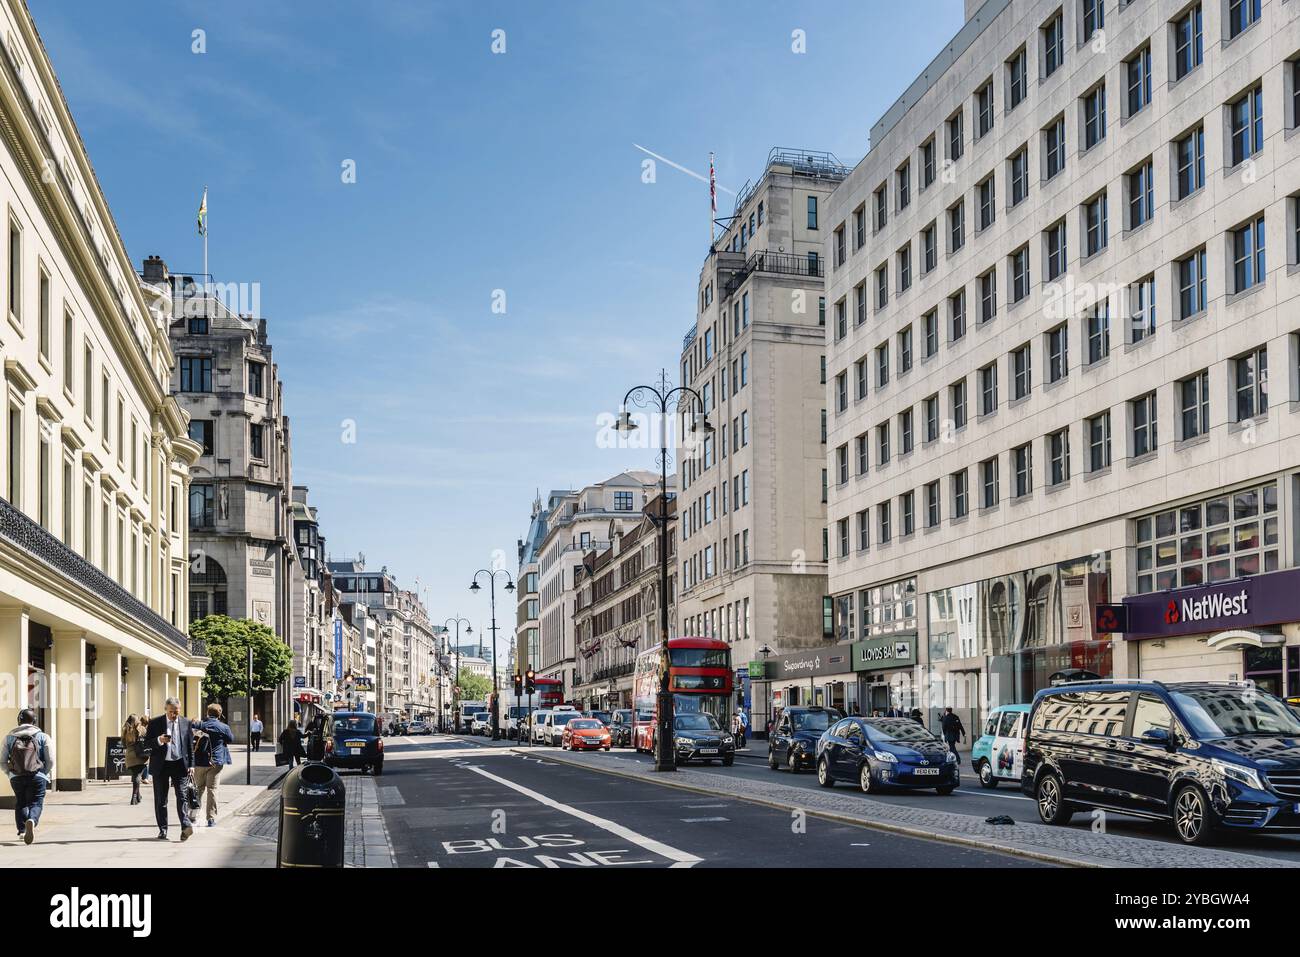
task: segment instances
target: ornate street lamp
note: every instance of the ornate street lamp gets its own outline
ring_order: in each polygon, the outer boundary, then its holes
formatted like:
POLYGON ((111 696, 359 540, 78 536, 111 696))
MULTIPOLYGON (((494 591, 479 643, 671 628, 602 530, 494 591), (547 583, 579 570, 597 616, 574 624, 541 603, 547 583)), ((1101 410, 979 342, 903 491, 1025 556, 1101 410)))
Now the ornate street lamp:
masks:
POLYGON ((495 582, 497 574, 504 575, 506 580, 505 589, 506 593, 514 593, 515 586, 508 572, 503 569, 492 570, 480 569, 473 577, 470 590, 475 593, 481 591, 477 579, 482 575, 487 575, 490 587, 490 607, 491 611, 493 695, 491 713, 492 740, 500 740, 499 713, 499 674, 497 664, 497 626, 495 614, 495 582))

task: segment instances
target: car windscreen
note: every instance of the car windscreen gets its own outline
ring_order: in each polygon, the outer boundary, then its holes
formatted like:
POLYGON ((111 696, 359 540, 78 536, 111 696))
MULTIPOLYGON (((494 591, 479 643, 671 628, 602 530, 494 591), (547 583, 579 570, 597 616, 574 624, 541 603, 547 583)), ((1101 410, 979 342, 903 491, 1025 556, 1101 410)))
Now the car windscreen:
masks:
POLYGON ((348 715, 334 718, 333 729, 335 735, 346 734, 375 734, 375 719, 373 715, 348 715))
POLYGON ((600 721, 592 719, 578 719, 568 722, 568 728, 575 730, 583 730, 600 729, 604 727, 600 721))
POLYGON ((1258 735, 1300 736, 1300 718, 1278 698, 1254 688, 1240 687, 1223 687, 1172 691, 1171 696, 1188 725, 1191 732, 1197 739, 1258 735))
POLYGON ((790 716, 793 730, 798 731, 823 732, 827 730, 832 722, 840 717, 837 712, 823 711, 792 712, 790 716))
POLYGON ((699 731, 720 730, 719 725, 711 714, 703 713, 677 716, 674 720, 674 728, 678 731, 699 731))
POLYGON ((868 727, 870 737, 876 742, 896 742, 905 744, 930 743, 937 741, 936 737, 924 728, 909 719, 869 720, 863 723, 868 727))

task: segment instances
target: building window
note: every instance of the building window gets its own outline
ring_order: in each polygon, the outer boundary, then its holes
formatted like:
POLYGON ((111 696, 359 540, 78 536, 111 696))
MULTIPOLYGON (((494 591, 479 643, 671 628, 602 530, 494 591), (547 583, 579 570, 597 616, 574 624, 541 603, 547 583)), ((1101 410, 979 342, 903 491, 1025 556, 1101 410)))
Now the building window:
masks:
POLYGON ((17 221, 11 218, 9 223, 8 242, 8 258, 9 274, 8 307, 10 316, 17 325, 21 326, 22 320, 21 308, 22 302, 22 230, 17 221))
POLYGON ((980 322, 985 323, 995 318, 997 310, 996 272, 993 268, 979 277, 980 293, 980 322))
POLYGON ((889 366, 888 343, 884 343, 876 348, 877 382, 877 389, 882 388, 889 383, 889 366))
POLYGON ((836 316, 835 325, 836 341, 841 340, 847 336, 847 323, 846 302, 842 299, 836 302, 835 307, 836 316))
POLYGON ((817 197, 811 194, 807 198, 807 229, 814 230, 818 229, 818 220, 817 197))
POLYGON ((1104 84, 1097 87, 1083 97, 1084 117, 1084 150, 1090 149, 1104 139, 1106 135, 1106 93, 1104 84))
POLYGON ((1017 400, 1025 398, 1031 392, 1031 356, 1030 345, 1026 344, 1012 353, 1013 383, 1013 397, 1017 400))
POLYGON ((921 147, 922 167, 922 189, 931 185, 935 178, 935 147, 934 138, 930 137, 921 147))
POLYGON ((1087 420, 1087 430, 1089 450, 1089 467, 1091 471, 1096 472, 1108 468, 1111 463, 1110 430, 1110 412, 1103 412, 1087 420))
POLYGON ((865 398, 868 390, 867 385, 868 372, 867 369, 868 364, 866 358, 858 360, 855 364, 856 392, 856 399, 861 400, 865 398))
POLYGON ((1261 215, 1254 220, 1232 231, 1234 275, 1234 291, 1239 293, 1263 282, 1266 276, 1265 257, 1265 218, 1261 215))
POLYGON ((1189 439, 1209 433, 1209 398, 1208 393, 1209 377, 1207 369, 1180 381, 1178 387, 1181 412, 1182 439, 1189 439))
POLYGON ((1063 20, 1062 15, 1059 11, 1040 29, 1044 78, 1051 76, 1062 65, 1064 53, 1063 20))
POLYGON ((869 511, 864 509, 857 513, 858 543, 858 547, 859 551, 865 551, 869 546, 869 511))
POLYGON ((937 480, 926 485, 926 527, 931 528, 939 527, 941 520, 940 484, 937 480))
POLYGON ((1258 84, 1229 105, 1231 148, 1231 162, 1234 167, 1258 152, 1263 148, 1262 84, 1258 84))
POLYGON ((950 240, 949 254, 954 253, 964 247, 964 199, 948 209, 948 217, 950 240))
POLYGON ((843 265, 847 257, 847 248, 845 227, 841 226, 833 232, 835 255, 835 264, 837 268, 843 265))
POLYGON ((1043 130, 1045 150, 1045 179, 1050 180, 1062 171, 1065 165, 1065 125, 1063 117, 1058 117, 1051 125, 1043 130))
POLYGON ((1088 359, 1089 364, 1095 363, 1109 356, 1110 341, 1109 332, 1109 302, 1105 301, 1095 305, 1089 312, 1087 319, 1088 359))
POLYGON ((1022 47, 1007 61, 1008 105, 1008 111, 1012 110, 1024 100, 1027 92, 1027 57, 1026 50, 1022 47))
POLYGON ((1147 45, 1125 63, 1127 90, 1127 110, 1129 117, 1137 114, 1151 102, 1151 49, 1147 45))
POLYGON ((1096 31, 1104 28, 1104 7, 1103 0, 1082 0, 1082 42, 1087 42, 1096 31))
POLYGON ((1048 442, 1050 480, 1051 486, 1059 486, 1069 481, 1070 475, 1069 444, 1069 434, 1068 429, 1062 429, 1048 435, 1048 442))
POLYGON ((1206 262, 1206 252, 1204 247, 1178 262, 1180 289, 1180 318, 1185 319, 1207 309, 1205 266, 1206 262))
POLYGON ((932 223, 922 230, 922 237, 924 269, 927 273, 933 270, 936 266, 937 261, 936 252, 936 225, 932 223))
POLYGON ((958 342, 964 337, 966 330, 965 303, 965 293, 964 288, 949 297, 950 329, 950 342, 958 342))
POLYGON ((886 502, 877 506, 877 513, 879 528, 878 537, 881 544, 886 544, 890 542, 892 530, 891 526, 892 522, 891 519, 892 503, 886 502))
POLYGON ((978 137, 982 138, 992 131, 994 119, 993 102, 993 83, 990 78, 976 93, 977 124, 978 137))
POLYGON ((1048 229, 1045 234, 1047 257, 1047 278, 1050 282, 1063 275, 1067 265, 1067 241, 1065 220, 1062 219, 1048 229))
POLYGON ((182 392, 212 392, 212 359, 209 357, 181 356, 180 361, 181 382, 180 387, 182 392))
POLYGON ((967 391, 966 382, 964 378, 950 387, 950 399, 953 417, 954 428, 959 429, 964 428, 967 422, 967 391))
POLYGON ((634 493, 630 491, 614 491, 614 510, 619 511, 632 511, 634 508, 634 493))
POLYGON ((888 301, 887 268, 884 264, 875 269, 876 291, 876 311, 883 310, 886 306, 888 301))
POLYGON ((1175 68, 1175 80, 1181 79, 1202 63, 1203 55, 1203 21, 1201 4, 1198 3, 1174 23, 1175 68))
POLYGON ((923 411, 925 422, 925 439, 927 443, 936 441, 939 436, 939 400, 937 394, 928 397, 923 400, 923 411))
POLYGON ((898 272, 898 283, 899 291, 902 292, 910 288, 911 282, 910 244, 899 250, 897 254, 898 272))
POLYGON ((835 387, 836 385, 836 408, 837 414, 842 413, 847 410, 848 399, 847 372, 843 372, 836 376, 835 387))
POLYGON ((1234 38, 1259 19, 1261 11, 1261 0, 1229 0, 1229 39, 1234 38))
POLYGON ((1027 197, 1029 187, 1028 164, 1028 152, 1027 147, 1022 147, 1019 151, 1012 155, 1009 160, 1011 187, 1011 206, 1015 207, 1027 197))
POLYGON ((190 527, 194 529, 209 528, 214 525, 214 487, 209 484, 191 484, 189 496, 190 527))
POLYGON ((253 459, 261 460, 265 459, 264 437, 265 425, 258 423, 254 423, 250 425, 250 454, 253 459))
POLYGON ((41 268, 38 274, 38 346, 40 355, 49 360, 51 352, 51 286, 48 274, 41 268))
POLYGON ((909 407, 901 412, 898 417, 900 437, 900 454, 906 455, 912 452, 914 447, 913 416, 913 410, 909 407))
POLYGON ((1069 365, 1068 360, 1068 326, 1063 324, 1047 332, 1048 370, 1048 383, 1055 383, 1067 377, 1069 365))
POLYGON ((981 415, 989 415, 996 411, 998 406, 997 383, 997 367, 996 362, 979 369, 979 375, 981 398, 981 415))
POLYGON ((995 180, 993 175, 989 175, 977 185, 979 205, 979 227, 982 231, 992 225, 995 219, 995 180))
POLYGON ((837 525, 837 534, 839 551, 838 553, 840 558, 847 558, 850 551, 849 526, 849 520, 847 518, 838 520, 837 525))
POLYGON ((1155 285, 1153 276, 1148 276, 1129 287, 1129 296, 1133 308, 1129 318, 1130 332, 1130 340, 1135 343, 1155 334, 1156 327, 1155 285))
POLYGON ((865 207, 859 207, 854 213, 854 221, 855 251, 862 248, 865 244, 865 230, 866 214, 865 207))
POLYGON ((1130 402, 1132 423, 1133 449, 1133 457, 1139 457, 1155 451, 1158 447, 1157 424, 1156 393, 1152 392, 1130 402))
MULTIPOLYGON (((867 320, 867 301, 865 283, 860 283, 854 288, 855 298, 855 324, 860 326, 867 320)), ((841 337, 847 334, 847 327, 844 325, 844 332, 841 337)), ((837 320, 843 317, 837 316, 837 320)))
POLYGON ((1148 515, 1135 520, 1137 591, 1141 593, 1223 581, 1278 570, 1280 557, 1277 483, 1264 484, 1148 515))
POLYGON ((898 204, 900 210, 907 208, 910 203, 910 164, 905 162, 896 172, 898 204))
POLYGON ((911 370, 912 364, 912 328, 908 326, 898 334, 898 347, 899 369, 900 374, 904 374, 911 370))
POLYGON ((960 110, 947 121, 947 143, 948 147, 947 158, 954 162, 962 157, 963 149, 963 112, 960 110))
POLYGON ((900 511, 902 529, 901 533, 904 537, 914 534, 915 528, 914 493, 910 491, 900 496, 900 511))
POLYGON ((1232 360, 1234 374, 1233 378, 1236 403, 1236 420, 1240 422, 1264 415, 1268 412, 1267 372, 1267 350, 1265 346, 1232 360))
POLYGON ((1107 195, 1103 190, 1101 194, 1086 204, 1084 209, 1086 229, 1086 254, 1091 257, 1102 251, 1108 244, 1108 210, 1107 195))
POLYGON ((848 448, 847 444, 839 446, 836 450, 836 469, 838 480, 838 485, 842 486, 847 484, 849 477, 848 448))
POLYGON ((874 227, 876 231, 880 231, 886 226, 888 219, 888 210, 887 185, 882 183, 873 195, 875 202, 875 223, 874 227))
POLYGON ((877 426, 877 430, 878 452, 877 459, 880 466, 888 464, 890 457, 890 440, 889 423, 885 422, 877 426))
POLYGON ((928 359, 938 353, 939 341, 937 310, 932 310, 923 316, 923 322, 925 342, 925 354, 928 359))
POLYGON ((1203 126, 1198 126, 1176 142, 1177 190, 1177 199, 1183 199, 1205 186, 1204 130, 1203 126))
POLYGON ((1010 257, 1010 269, 1012 277, 1012 302, 1019 302, 1028 297, 1030 286, 1028 250, 1027 245, 1013 252, 1010 257))
POLYGON ((192 419, 189 424, 188 434, 191 439, 202 446, 202 455, 212 455, 214 451, 213 446, 214 424, 212 420, 192 419))
POLYGON ((994 457, 980 462, 981 496, 981 507, 987 509, 996 506, 999 500, 998 459, 994 457))
POLYGON ((1015 494, 1016 499, 1032 494, 1032 445, 1027 443, 1014 449, 1012 453, 1014 466, 1015 494))
POLYGON ((857 468, 857 475, 861 476, 867 474, 868 470, 868 438, 866 433, 856 436, 855 445, 857 468))
MULTIPOLYGON (((256 397, 265 397, 264 384, 264 377, 265 365, 261 363, 251 362, 248 365, 248 391, 251 396, 256 397)), ((706 340, 709 338, 706 333, 706 340)))

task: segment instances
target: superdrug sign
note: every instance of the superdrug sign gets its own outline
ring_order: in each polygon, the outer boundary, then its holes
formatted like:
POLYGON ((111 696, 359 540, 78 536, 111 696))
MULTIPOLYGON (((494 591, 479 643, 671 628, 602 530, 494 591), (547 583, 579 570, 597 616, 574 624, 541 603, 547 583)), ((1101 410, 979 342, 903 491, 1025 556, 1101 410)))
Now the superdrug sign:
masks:
POLYGON ((1289 570, 1210 585, 1193 587, 1126 598, 1124 604, 1128 611, 1129 627, 1126 638, 1133 639, 1208 633, 1235 628, 1300 621, 1300 570, 1289 570))

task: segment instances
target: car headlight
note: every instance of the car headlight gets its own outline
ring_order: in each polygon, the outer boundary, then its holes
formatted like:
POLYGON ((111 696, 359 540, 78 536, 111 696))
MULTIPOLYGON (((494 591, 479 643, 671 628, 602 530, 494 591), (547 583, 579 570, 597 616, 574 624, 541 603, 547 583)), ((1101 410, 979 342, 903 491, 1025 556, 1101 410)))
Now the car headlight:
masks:
POLYGON ((804 741, 799 741, 795 743, 795 748, 800 751, 805 751, 809 750, 809 746, 808 742, 804 741))
POLYGON ((897 763, 897 758, 893 753, 877 750, 873 752, 873 754, 876 760, 887 763, 897 763))
POLYGON ((946 763, 956 763, 958 759, 957 755, 949 750, 946 757, 946 763))
POLYGON ((1264 790, 1262 782, 1257 771, 1251 768, 1217 759, 1212 759, 1212 766, 1226 777, 1237 782, 1258 790, 1264 790))
POLYGON ((724 734, 721 739, 724 744, 732 744, 734 740, 730 734, 724 734))
POLYGON ((675 738, 675 742, 678 747, 688 748, 692 747, 692 742, 690 738, 675 738))

